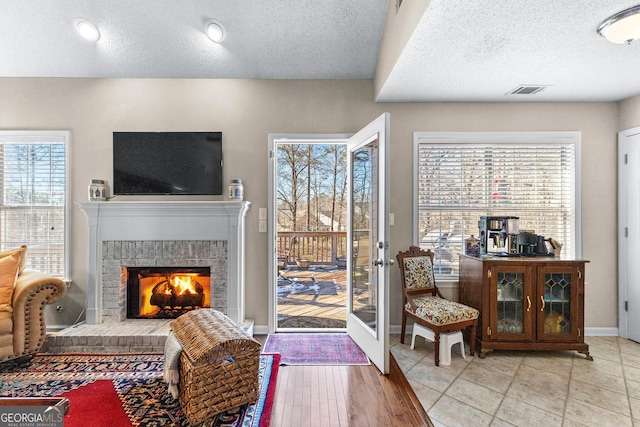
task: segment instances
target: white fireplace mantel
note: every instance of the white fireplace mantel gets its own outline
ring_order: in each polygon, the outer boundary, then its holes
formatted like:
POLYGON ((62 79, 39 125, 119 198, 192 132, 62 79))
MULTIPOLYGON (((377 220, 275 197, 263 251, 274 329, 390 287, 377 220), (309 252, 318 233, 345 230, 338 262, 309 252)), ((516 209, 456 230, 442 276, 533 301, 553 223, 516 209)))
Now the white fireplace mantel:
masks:
POLYGON ((102 252, 102 243, 106 241, 211 240, 220 240, 227 241, 228 256, 227 265, 228 300, 227 315, 233 320, 239 323, 244 322, 244 289, 245 217, 251 202, 241 201, 132 201, 120 202, 111 201, 107 202, 84 202, 78 203, 79 208, 84 211, 88 218, 88 266, 86 324, 102 323, 102 252))

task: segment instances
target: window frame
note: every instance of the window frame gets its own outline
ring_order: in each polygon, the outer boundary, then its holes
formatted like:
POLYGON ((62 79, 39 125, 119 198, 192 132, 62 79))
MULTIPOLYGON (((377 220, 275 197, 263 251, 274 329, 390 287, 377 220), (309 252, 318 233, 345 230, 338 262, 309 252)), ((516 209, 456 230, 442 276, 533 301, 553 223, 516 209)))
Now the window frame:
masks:
POLYGON ((65 163, 65 177, 64 192, 65 196, 64 211, 64 277, 61 278, 69 283, 70 279, 70 218, 70 177, 70 131, 40 130, 0 130, 0 143, 22 143, 26 144, 47 143, 63 143, 65 147, 65 153, 64 157, 65 163))
MULTIPOLYGON (((497 144, 556 144, 573 144, 575 149, 575 187, 574 192, 575 214, 575 259, 582 259, 582 220, 581 197, 581 133, 571 131, 549 132, 533 132, 413 132, 413 173, 412 206, 412 244, 419 246, 419 206, 418 201, 419 179, 419 149, 422 144, 497 144)), ((457 282, 459 277, 455 274, 436 274, 436 278, 441 282, 457 282)))

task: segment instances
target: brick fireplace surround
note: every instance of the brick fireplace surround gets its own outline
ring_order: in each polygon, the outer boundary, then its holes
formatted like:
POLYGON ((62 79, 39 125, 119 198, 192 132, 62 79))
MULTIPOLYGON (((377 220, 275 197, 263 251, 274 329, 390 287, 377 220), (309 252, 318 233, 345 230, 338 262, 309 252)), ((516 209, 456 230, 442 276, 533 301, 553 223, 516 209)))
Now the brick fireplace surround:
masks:
POLYGON ((228 314, 227 287, 227 240, 217 241, 102 241, 102 322, 122 322, 127 316, 127 299, 126 267, 210 267, 210 307, 228 314))
POLYGON ((111 202, 79 202, 79 208, 86 213, 88 220, 88 263, 86 323, 90 325, 111 322, 122 322, 126 317, 126 285, 122 279, 122 268, 130 266, 211 266, 212 307, 220 310, 238 323, 244 323, 244 222, 250 203, 238 201, 212 202, 190 202, 174 201, 152 202, 111 202))
POLYGON ((48 343, 50 352, 161 352, 169 329, 169 319, 126 319, 126 284, 122 279, 122 267, 151 266, 203 266, 211 268, 211 307, 220 310, 248 330, 252 330, 253 324, 244 317, 244 232, 245 219, 250 203, 241 201, 212 201, 190 202, 174 201, 152 202, 79 202, 88 219, 87 295, 85 324, 65 329, 51 336, 48 343))

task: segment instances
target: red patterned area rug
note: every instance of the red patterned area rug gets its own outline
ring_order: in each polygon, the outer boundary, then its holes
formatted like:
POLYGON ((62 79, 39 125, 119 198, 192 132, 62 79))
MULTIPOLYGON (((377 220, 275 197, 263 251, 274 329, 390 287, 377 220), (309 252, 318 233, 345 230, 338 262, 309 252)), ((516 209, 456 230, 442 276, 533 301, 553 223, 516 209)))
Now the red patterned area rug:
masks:
MULTIPOLYGON (((0 365, 0 397, 44 397, 63 396, 70 400, 70 409, 64 420, 65 427, 87 426, 98 427, 127 427, 131 426, 152 427, 170 426, 181 427, 189 426, 178 401, 172 398, 162 377, 164 356, 155 354, 120 354, 116 355, 37 355, 28 366, 18 366, 5 363, 0 365)), ((221 414, 200 426, 236 427, 245 426, 265 427, 269 425, 276 387, 276 381, 280 356, 276 354, 263 354, 260 358, 259 376, 260 384, 259 397, 257 403, 242 406, 238 411, 221 414)))
POLYGON ((280 353, 281 357, 280 364, 285 365, 370 365, 368 357, 346 333, 281 333, 268 335, 263 351, 267 353, 280 353))

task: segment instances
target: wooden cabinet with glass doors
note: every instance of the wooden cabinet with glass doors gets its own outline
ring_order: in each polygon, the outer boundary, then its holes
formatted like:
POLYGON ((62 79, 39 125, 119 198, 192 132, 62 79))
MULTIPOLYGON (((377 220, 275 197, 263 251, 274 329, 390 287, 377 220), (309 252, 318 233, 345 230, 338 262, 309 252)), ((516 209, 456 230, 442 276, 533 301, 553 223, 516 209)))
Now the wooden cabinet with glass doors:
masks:
POLYGON ((588 345, 584 343, 584 268, 587 261, 558 259, 551 257, 486 257, 482 258, 460 255, 459 296, 460 302, 480 310, 477 339, 480 358, 484 358, 487 352, 494 350, 575 350, 584 354, 588 360, 592 360, 588 345))

